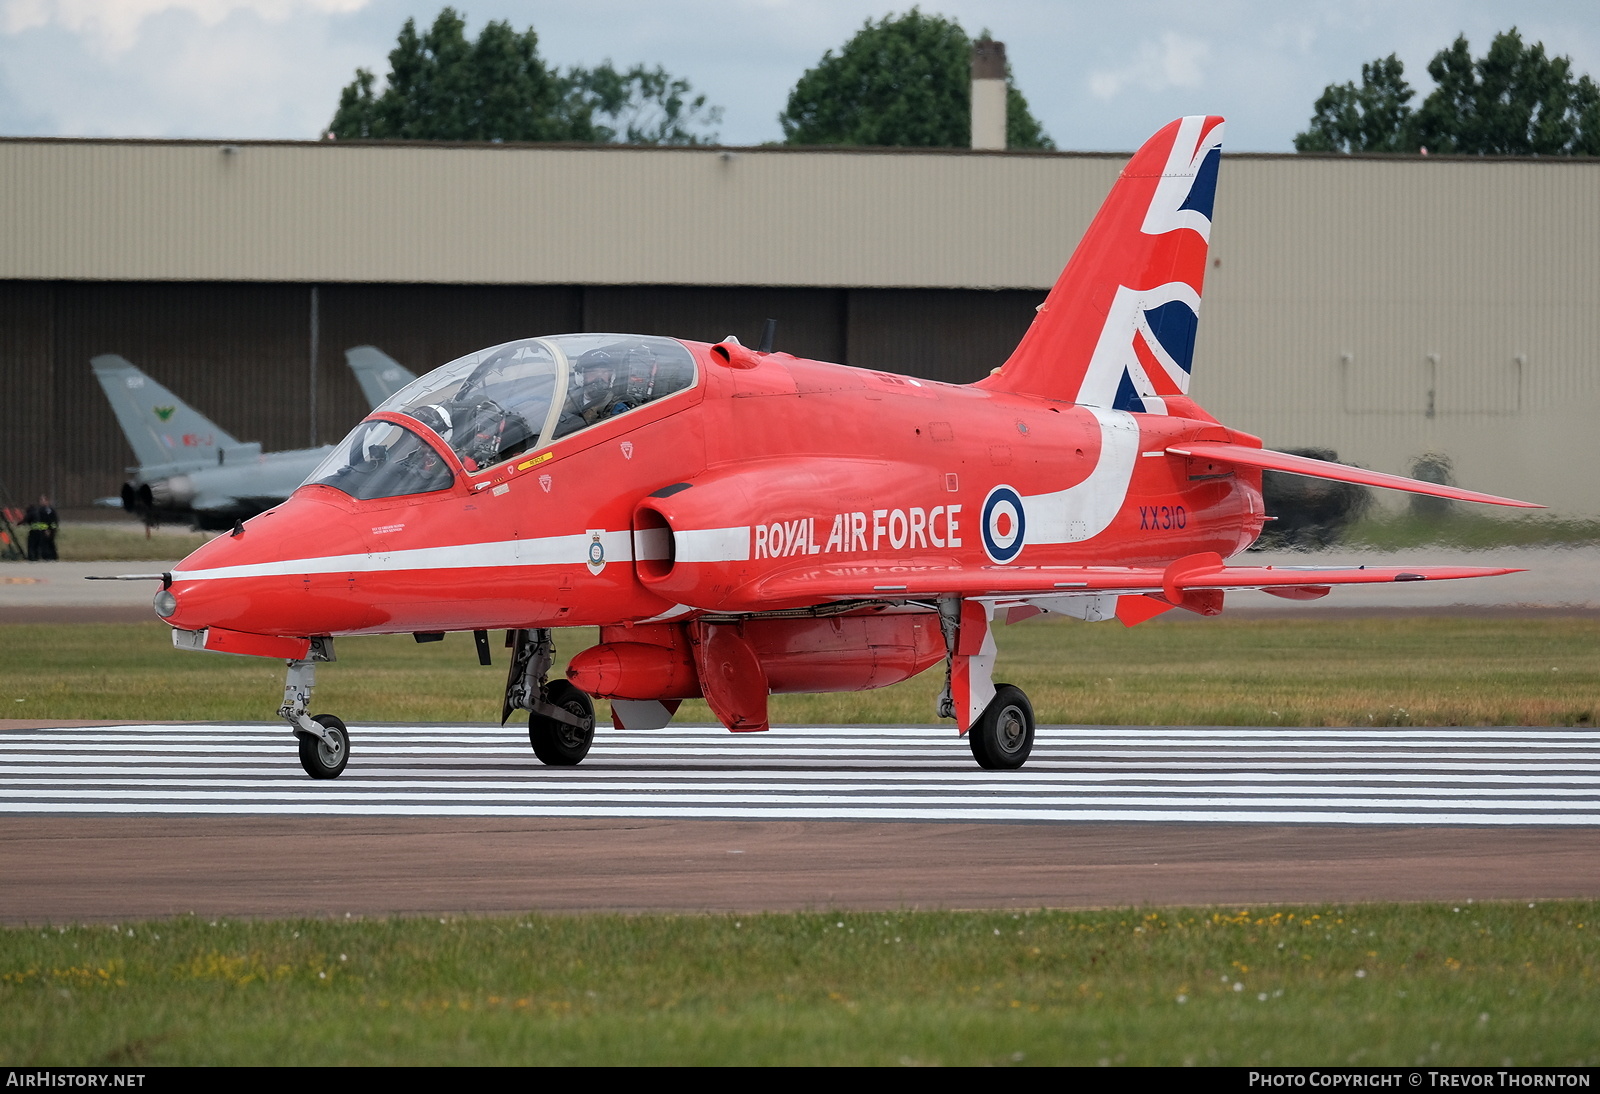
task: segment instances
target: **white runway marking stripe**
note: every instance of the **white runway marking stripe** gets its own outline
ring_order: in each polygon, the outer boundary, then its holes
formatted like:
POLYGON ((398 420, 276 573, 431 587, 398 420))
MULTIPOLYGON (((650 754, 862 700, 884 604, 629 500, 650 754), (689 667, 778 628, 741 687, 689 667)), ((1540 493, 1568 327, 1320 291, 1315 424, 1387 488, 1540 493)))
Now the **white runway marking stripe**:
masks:
POLYGON ((1443 729, 1230 728, 1042 726, 1031 760, 1021 772, 984 772, 948 726, 783 727, 766 734, 733 737, 718 727, 678 726, 650 733, 602 729, 588 760, 576 769, 545 768, 535 760, 521 726, 352 726, 352 765, 338 781, 314 782, 300 771, 292 736, 272 724, 68 728, 0 733, 0 813, 15 815, 319 815, 447 817, 569 817, 1061 822, 1127 821, 1451 825, 1600 825, 1600 731, 1543 728, 1443 729))

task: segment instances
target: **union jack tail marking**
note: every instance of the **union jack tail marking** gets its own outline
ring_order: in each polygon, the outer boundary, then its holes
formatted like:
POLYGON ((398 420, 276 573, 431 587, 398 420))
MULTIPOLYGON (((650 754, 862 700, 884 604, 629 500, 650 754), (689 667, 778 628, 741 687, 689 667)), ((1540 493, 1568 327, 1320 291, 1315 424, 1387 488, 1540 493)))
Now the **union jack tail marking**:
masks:
POLYGON ((1167 401, 1188 392, 1224 125, 1220 116, 1190 116, 1171 123, 1149 140, 1129 161, 1017 349, 999 371, 978 385, 1110 409, 1149 413, 1200 413, 1186 399, 1170 407, 1167 401))

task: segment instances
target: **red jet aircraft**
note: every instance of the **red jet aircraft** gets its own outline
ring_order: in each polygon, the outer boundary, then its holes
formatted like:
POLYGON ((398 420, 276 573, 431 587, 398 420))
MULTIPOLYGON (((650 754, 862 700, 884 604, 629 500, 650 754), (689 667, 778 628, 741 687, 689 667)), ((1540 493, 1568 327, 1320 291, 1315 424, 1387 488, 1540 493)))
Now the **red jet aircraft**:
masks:
POLYGON ((528 709, 533 750, 545 764, 576 765, 591 749, 595 697, 609 698, 617 727, 661 728, 684 698, 702 697, 730 731, 767 730, 769 692, 855 691, 895 684, 943 661, 948 679, 937 714, 954 720, 983 768, 1020 768, 1032 748, 1035 715, 1020 689, 991 681, 996 652, 990 623, 1047 612, 1134 625, 1174 607, 1215 616, 1227 591, 1253 589, 1296 600, 1324 596, 1333 585, 1490 576, 1508 569, 1226 566, 1223 560, 1254 543, 1265 521, 1259 484, 1263 469, 1506 506, 1527 503, 1265 450, 1257 438, 1222 425, 1187 396, 1224 124, 1219 117, 1187 117, 1165 127, 1133 156, 1013 355, 985 379, 965 387, 797 358, 763 348, 594 332, 519 340, 464 356, 415 381, 373 412, 289 499, 194 552, 164 579, 155 604, 179 647, 287 659, 283 708, 310 776, 335 778, 349 758, 349 732, 336 716, 307 714, 315 663, 333 660, 333 636, 412 632, 420 642, 472 630, 486 664, 489 630, 505 629, 512 654, 502 714, 528 709), (573 657, 565 679, 549 680, 555 627, 599 626, 600 644, 573 657))

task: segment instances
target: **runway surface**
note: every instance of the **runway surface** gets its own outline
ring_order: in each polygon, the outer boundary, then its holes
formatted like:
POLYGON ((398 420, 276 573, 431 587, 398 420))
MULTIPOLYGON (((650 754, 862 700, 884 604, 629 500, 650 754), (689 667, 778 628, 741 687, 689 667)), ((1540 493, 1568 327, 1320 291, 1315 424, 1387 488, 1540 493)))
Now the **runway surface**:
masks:
POLYGON ((821 727, 735 737, 713 726, 648 733, 602 732, 588 761, 573 770, 542 767, 515 726, 355 726, 351 766, 340 780, 316 783, 301 772, 286 730, 252 724, 26 728, 0 733, 0 923, 83 922, 184 915, 317 916, 608 910, 685 912, 898 907, 1004 908, 1600 897, 1600 732, 1556 729, 1304 729, 1043 727, 1031 762, 1022 772, 983 773, 946 727, 821 727))
POLYGON ((718 727, 692 726, 645 733, 602 730, 588 760, 572 769, 539 765, 517 726, 352 726, 352 760, 342 778, 319 782, 302 774, 289 732, 277 726, 242 724, 44 729, 0 734, 0 814, 620 818, 763 820, 1263 823, 1267 824, 1600 825, 1600 732, 1557 729, 1252 729, 1041 726, 1033 756, 1021 772, 987 772, 976 767, 965 744, 939 726, 780 728, 765 734, 732 736, 718 727))

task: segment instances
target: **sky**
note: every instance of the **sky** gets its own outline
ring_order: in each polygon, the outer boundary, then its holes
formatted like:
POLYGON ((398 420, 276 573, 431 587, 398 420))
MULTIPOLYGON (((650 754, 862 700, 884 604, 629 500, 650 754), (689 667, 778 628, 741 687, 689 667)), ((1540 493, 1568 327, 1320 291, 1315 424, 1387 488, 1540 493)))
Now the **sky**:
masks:
MULTIPOLYGON (((974 37, 985 28, 1006 45, 1016 83, 1058 148, 1129 152, 1173 116, 1218 113, 1229 119, 1229 147, 1236 151, 1288 152, 1326 84, 1359 79, 1361 63, 1396 52, 1420 98, 1431 87, 1426 62, 1463 32, 1480 56, 1496 32, 1513 27, 1600 79, 1600 3, 1595 0, 1207 0, 1011 0, 928 0, 921 10, 955 19, 974 37)), ((444 3, 407 0, 0 0, 0 136, 182 137, 228 139, 315 139, 359 66, 387 73, 387 55, 407 17, 429 25, 444 3)), ((724 110, 717 132, 726 145, 757 144, 782 138, 777 118, 795 81, 830 49, 837 51, 867 20, 905 12, 910 5, 834 0, 455 0, 472 37, 491 19, 537 30, 541 57, 554 66, 660 64, 724 110)))

